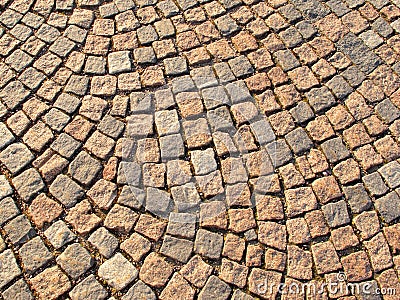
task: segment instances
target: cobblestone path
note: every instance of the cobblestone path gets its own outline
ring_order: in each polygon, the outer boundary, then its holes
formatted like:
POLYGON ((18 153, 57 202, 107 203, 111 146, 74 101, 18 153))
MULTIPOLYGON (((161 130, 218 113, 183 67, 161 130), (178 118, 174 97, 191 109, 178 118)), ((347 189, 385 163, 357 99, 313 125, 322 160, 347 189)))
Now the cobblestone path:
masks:
POLYGON ((343 300, 400 299, 400 4, 399 0, 100 0, 0 0, 0 293, 3 300, 24 299, 94 299, 164 299, 237 300, 260 299, 339 299, 343 300))

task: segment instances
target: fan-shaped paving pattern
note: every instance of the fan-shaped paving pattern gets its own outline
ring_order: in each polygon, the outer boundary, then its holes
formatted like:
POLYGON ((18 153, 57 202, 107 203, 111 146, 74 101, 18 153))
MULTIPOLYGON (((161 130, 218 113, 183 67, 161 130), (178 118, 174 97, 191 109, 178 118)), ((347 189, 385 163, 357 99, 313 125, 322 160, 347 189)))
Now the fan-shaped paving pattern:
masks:
POLYGON ((3 299, 258 299, 395 299, 394 288, 399 294, 400 208, 400 119, 400 4, 398 0, 269 0, 198 0, 114 0, 0 0, 0 234, 0 291, 3 299), (293 287, 313 286, 323 293, 302 292, 288 294, 291 283, 293 287), (331 290, 329 283, 356 284, 360 290, 331 290), (373 295, 379 287, 386 295, 373 295))

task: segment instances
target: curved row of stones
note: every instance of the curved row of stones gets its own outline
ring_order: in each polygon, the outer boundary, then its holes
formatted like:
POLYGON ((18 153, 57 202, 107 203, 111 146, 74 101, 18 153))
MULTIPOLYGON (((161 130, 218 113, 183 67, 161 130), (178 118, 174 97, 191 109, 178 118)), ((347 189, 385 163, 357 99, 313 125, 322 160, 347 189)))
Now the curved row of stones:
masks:
POLYGON ((327 1, 275 0, 260 2, 256 0, 162 0, 77 0, 0 0, 0 166, 2 173, 0 177, 0 293, 4 299, 257 299, 397 299, 395 294, 378 295, 375 288, 400 290, 398 278, 400 239, 399 157, 400 117, 400 4, 398 0, 331 0, 327 1), (370 286, 358 293, 344 289, 335 292, 326 288, 321 293, 289 294, 287 289, 277 291, 278 284, 313 284, 318 287, 329 282, 344 284, 348 282, 370 286))

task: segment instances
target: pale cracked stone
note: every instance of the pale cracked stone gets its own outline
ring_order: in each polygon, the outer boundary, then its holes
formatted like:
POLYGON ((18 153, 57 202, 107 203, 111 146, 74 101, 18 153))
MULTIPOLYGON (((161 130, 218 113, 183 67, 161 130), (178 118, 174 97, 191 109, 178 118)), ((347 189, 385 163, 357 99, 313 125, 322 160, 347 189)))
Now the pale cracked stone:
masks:
POLYGON ((114 199, 116 198, 117 194, 117 186, 113 183, 109 181, 102 179, 101 179, 95 183, 87 193, 87 196, 89 196, 99 208, 108 210, 111 206, 114 199))
POLYGON ((188 262, 188 263, 181 268, 180 273, 190 282, 197 287, 200 288, 204 286, 213 269, 213 267, 207 264, 200 256, 196 255, 195 254, 188 262))
POLYGON ((111 258, 104 262, 99 268, 98 272, 99 276, 105 280, 109 285, 118 290, 122 290, 124 288, 138 276, 138 272, 135 266, 130 263, 121 253, 117 253, 111 258))
POLYGON ((2 199, 12 194, 13 192, 13 190, 5 175, 0 175, 0 199, 2 199))
POLYGON ((13 143, 3 150, 0 154, 0 160, 7 168, 10 171, 14 174, 18 172, 30 163, 34 159, 34 155, 32 153, 24 144, 20 143, 13 143))
POLYGON ((97 215, 92 212, 92 208, 88 200, 83 200, 69 210, 65 219, 65 220, 71 224, 78 233, 83 234, 89 233, 91 231, 100 224, 102 220, 97 215))
POLYGON ((194 299, 195 293, 195 289, 192 287, 190 285, 179 273, 174 273, 174 274, 168 284, 160 294, 160 298, 162 299, 169 300, 176 299, 176 295, 178 295, 184 299, 194 299))
POLYGON ((69 166, 69 172, 73 178, 77 180, 81 183, 85 185, 89 185, 95 178, 102 168, 102 164, 94 158, 84 151, 81 151, 77 156, 71 163, 69 166))

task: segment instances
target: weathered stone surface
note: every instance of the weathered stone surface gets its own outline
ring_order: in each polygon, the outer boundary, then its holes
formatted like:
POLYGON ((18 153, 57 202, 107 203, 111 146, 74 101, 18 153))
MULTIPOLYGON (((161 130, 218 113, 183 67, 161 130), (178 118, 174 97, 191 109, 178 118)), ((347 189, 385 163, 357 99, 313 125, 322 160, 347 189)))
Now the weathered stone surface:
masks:
POLYGON ((2 296, 3 294, 4 299, 12 299, 16 297, 29 300, 34 299, 29 287, 26 282, 22 279, 20 279, 15 283, 3 292, 2 296))
POLYGON ((187 262, 191 254, 193 247, 193 242, 184 239, 180 239, 170 236, 166 235, 164 238, 162 245, 160 249, 160 253, 171 258, 181 262, 183 263, 187 262))
POLYGON ((134 298, 140 298, 138 299, 144 298, 142 299, 156 300, 156 297, 154 293, 150 287, 146 285, 143 281, 140 280, 132 286, 128 291, 121 299, 126 300, 134 298))
POLYGON ((186 299, 194 299, 195 291, 195 289, 191 287, 189 283, 178 273, 175 273, 172 277, 168 284, 160 294, 160 298, 165 299, 175 299, 177 294, 178 296, 186 299))
POLYGON ((130 263, 121 253, 117 253, 111 258, 103 263, 99 268, 98 272, 99 276, 105 280, 109 285, 118 290, 120 290, 124 288, 138 276, 138 272, 135 267, 135 266, 130 263))
POLYGON ((109 209, 113 201, 117 195, 117 186, 113 183, 109 181, 103 180, 105 179, 101 179, 95 184, 94 184, 87 194, 94 202, 97 205, 102 209, 109 209))
POLYGON ((104 287, 97 281, 94 275, 90 275, 87 277, 77 285, 69 292, 69 296, 70 296, 72 300, 85 299, 98 300, 96 299, 102 300, 107 298, 108 294, 108 293, 104 287))
POLYGON ((0 201, 0 224, 2 225, 6 222, 19 214, 19 210, 12 198, 8 197, 0 201))
POLYGON ((86 152, 82 150, 77 156, 71 163, 69 166, 69 172, 73 178, 74 178, 84 185, 89 185, 100 171, 102 167, 100 163, 96 159, 92 157, 86 152))
POLYGON ((22 143, 14 143, 9 146, 0 153, 0 161, 5 164, 8 170, 15 174, 27 165, 32 161, 34 157, 30 150, 22 143))
POLYGON ((104 225, 109 229, 118 233, 123 234, 128 234, 134 225, 138 218, 138 214, 132 210, 126 207, 122 206, 118 204, 115 204, 108 214, 104 221, 104 225))
POLYGON ((60 248, 67 243, 70 242, 75 239, 75 235, 68 227, 63 221, 59 220, 50 226, 44 233, 46 237, 50 242, 53 246, 53 247, 57 249, 60 248))
POLYGON ((74 181, 65 175, 58 175, 51 185, 49 189, 51 194, 64 205, 67 207, 73 206, 77 201, 83 197, 84 193, 83 189, 74 181))
POLYGON ((118 239, 108 231, 108 230, 103 227, 99 228, 99 229, 92 233, 88 240, 94 247, 96 247, 100 254, 107 258, 110 258, 113 253, 116 249, 118 247, 119 243, 118 239))
POLYGON ((208 258, 212 259, 216 259, 220 258, 223 242, 223 238, 221 235, 203 229, 199 229, 197 233, 195 242, 195 246, 194 251, 199 254, 208 258))
POLYGON ((92 212, 92 208, 88 200, 83 200, 72 208, 69 211, 65 219, 65 220, 71 224, 78 233, 83 234, 89 233, 91 231, 101 223, 101 219, 97 215, 92 212))
POLYGON ((19 251, 20 256, 24 265, 24 269, 29 272, 33 272, 47 264, 53 257, 52 255, 43 242, 40 237, 36 237, 24 244, 19 251))
POLYGON ((79 244, 76 243, 69 246, 65 249, 63 253, 58 256, 56 260, 58 264, 67 274, 73 278, 77 278, 84 273, 89 269, 90 269, 93 264, 93 260, 88 251, 79 244))
POLYGON ((36 235, 36 233, 28 219, 25 215, 19 215, 7 223, 4 227, 4 229, 10 241, 14 244, 21 244, 27 241, 36 235))
POLYGON ((19 175, 15 177, 12 181, 18 193, 24 201, 28 201, 44 188, 45 186, 40 175, 35 169, 32 168, 25 171, 19 175))
POLYGON ((318 288, 331 281, 345 287, 346 283, 375 288, 400 288, 396 274, 400 267, 399 221, 400 217, 400 62, 400 13, 398 0, 319 0, 223 1, 167 0, 78 0, 0 0, 0 217, 0 255, 7 256, 0 269, 1 298, 8 299, 244 299, 397 299, 395 295, 380 295, 326 290, 319 296, 304 292, 287 294, 292 285, 315 284, 318 288), (279 284, 287 285, 279 292, 279 284))
POLYGON ((173 271, 172 265, 166 261, 159 255, 155 253, 151 253, 151 254, 147 256, 144 262, 139 274, 139 278, 144 282, 153 287, 160 287, 164 286, 169 278, 173 271))
POLYGON ((331 272, 341 268, 341 264, 338 256, 332 243, 330 242, 325 242, 323 243, 319 243, 312 246, 311 249, 313 254, 313 258, 316 265, 317 271, 320 274, 331 272))
POLYGON ((53 267, 45 269, 45 270, 30 280, 34 290, 38 293, 41 298, 52 299, 56 299, 60 296, 66 292, 71 288, 71 284, 68 278, 57 266, 53 266, 53 267))
POLYGON ((227 284, 222 281, 217 277, 213 275, 211 276, 210 276, 205 285, 199 294, 198 298, 202 300, 209 299, 214 299, 223 300, 228 299, 231 291, 231 289, 228 284, 227 284))
POLYGON ((282 274, 274 271, 266 271, 258 268, 254 268, 251 272, 249 278, 249 290, 253 293, 267 299, 270 297, 274 298, 278 292, 273 289, 269 289, 265 286, 265 282, 277 283, 280 282, 282 274))
POLYGON ((0 178, 0 199, 2 199, 12 194, 13 192, 13 190, 11 186, 6 177, 7 176, 1 175, 0 178))
POLYGON ((14 255, 10 249, 7 250, 0 254, 0 260, 2 264, 2 265, 6 267, 2 269, 0 275, 0 285, 3 287, 11 281, 16 277, 21 274, 21 272, 20 268, 17 263, 14 255))
POLYGON ((207 280, 207 279, 211 274, 213 268, 202 260, 200 256, 196 255, 196 256, 192 257, 188 263, 184 266, 181 268, 180 272, 185 278, 186 279, 194 285, 200 288, 204 286, 207 280))

